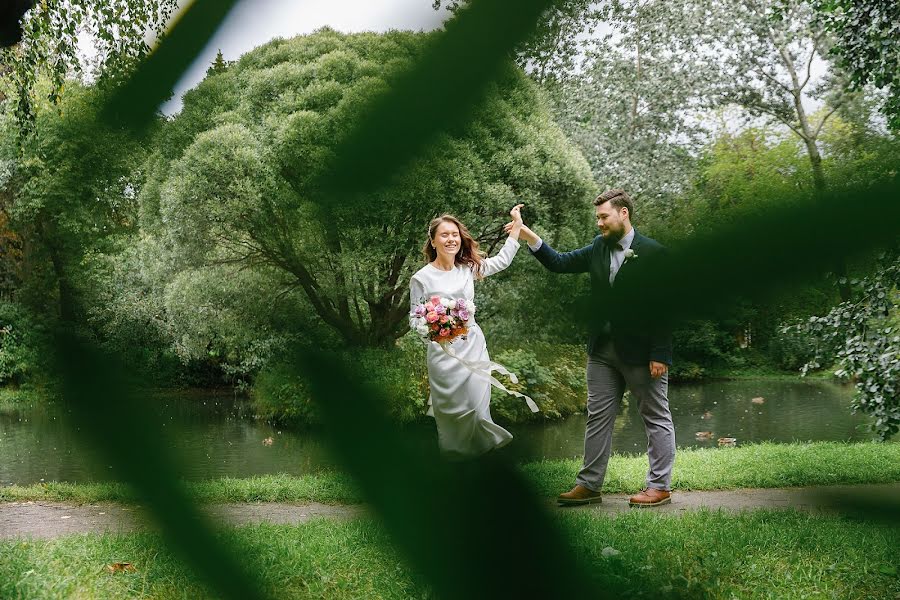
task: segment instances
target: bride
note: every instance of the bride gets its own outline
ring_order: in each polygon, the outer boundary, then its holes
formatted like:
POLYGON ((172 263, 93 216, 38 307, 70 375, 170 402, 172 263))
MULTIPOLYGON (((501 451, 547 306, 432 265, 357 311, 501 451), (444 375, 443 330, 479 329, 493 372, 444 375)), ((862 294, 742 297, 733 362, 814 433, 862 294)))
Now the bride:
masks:
MULTIPOLYGON (((471 315, 467 323, 468 332, 465 337, 458 337, 450 344, 428 343, 427 358, 430 392, 428 415, 433 416, 436 422, 440 450, 450 458, 470 458, 503 446, 511 441, 513 435, 492 421, 490 411, 491 385, 525 399, 533 413, 538 410, 531 398, 508 390, 489 374, 493 370, 509 375, 514 384, 517 379, 500 364, 490 361, 483 333, 471 315)), ((478 251, 478 244, 459 220, 446 214, 431 221, 428 231, 429 237, 422 250, 427 264, 412 276, 410 284, 411 326, 415 327, 415 307, 432 296, 474 301, 474 282, 501 271, 510 265, 519 247, 518 240, 522 224, 519 203, 510 212, 513 222, 509 230, 509 236, 496 256, 486 258, 478 251)))

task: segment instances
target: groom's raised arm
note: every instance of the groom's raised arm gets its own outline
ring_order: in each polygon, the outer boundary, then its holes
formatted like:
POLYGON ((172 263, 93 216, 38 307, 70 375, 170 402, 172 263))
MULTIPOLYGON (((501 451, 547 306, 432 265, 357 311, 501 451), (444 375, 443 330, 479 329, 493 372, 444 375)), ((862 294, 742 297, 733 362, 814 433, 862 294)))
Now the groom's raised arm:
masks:
POLYGON ((538 237, 535 242, 529 241, 529 250, 545 268, 553 272, 562 273, 581 273, 589 271, 594 247, 597 241, 596 237, 590 245, 569 252, 559 253, 538 237))

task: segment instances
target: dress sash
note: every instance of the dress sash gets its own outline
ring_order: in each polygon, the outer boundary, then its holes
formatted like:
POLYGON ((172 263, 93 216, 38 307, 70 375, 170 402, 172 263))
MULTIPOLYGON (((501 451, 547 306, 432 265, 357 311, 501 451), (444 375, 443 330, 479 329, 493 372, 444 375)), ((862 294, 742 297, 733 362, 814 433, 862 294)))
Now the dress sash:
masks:
POLYGON ((464 366, 469 369, 472 373, 488 379, 491 385, 508 394, 518 397, 523 398, 532 413, 539 412, 539 408, 532 398, 516 391, 507 389, 501 382, 491 375, 491 371, 496 371, 509 377, 512 383, 518 383, 518 377, 504 366, 496 362, 488 360, 471 361, 461 358, 450 348, 448 348, 449 344, 441 344, 433 341, 449 356, 457 360, 464 366))

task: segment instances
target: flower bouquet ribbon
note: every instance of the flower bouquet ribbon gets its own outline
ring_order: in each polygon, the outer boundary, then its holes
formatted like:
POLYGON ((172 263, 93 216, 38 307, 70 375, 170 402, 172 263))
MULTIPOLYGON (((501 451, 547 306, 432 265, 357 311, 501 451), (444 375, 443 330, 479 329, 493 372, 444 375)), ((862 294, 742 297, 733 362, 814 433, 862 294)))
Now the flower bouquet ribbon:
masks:
POLYGON ((493 386, 506 393, 524 399, 528 407, 532 413, 539 412, 539 408, 532 398, 526 395, 516 391, 507 389, 498 379, 491 375, 491 371, 496 371, 504 375, 508 376, 513 384, 519 383, 516 375, 501 364, 490 360, 484 361, 470 361, 462 358, 455 354, 451 348, 445 343, 439 343, 439 345, 446 354, 460 362, 474 374, 487 378, 493 386))
POLYGON ((501 382, 491 375, 491 371, 496 371, 509 377, 512 383, 518 383, 518 377, 502 365, 493 361, 472 361, 461 358, 448 347, 456 338, 466 339, 469 323, 477 308, 473 302, 462 298, 454 299, 432 296, 427 299, 423 297, 410 313, 410 326, 421 338, 425 343, 432 342, 438 344, 447 355, 455 359, 475 374, 488 379, 493 386, 508 394, 523 398, 532 412, 538 412, 539 408, 529 396, 506 388, 501 382))

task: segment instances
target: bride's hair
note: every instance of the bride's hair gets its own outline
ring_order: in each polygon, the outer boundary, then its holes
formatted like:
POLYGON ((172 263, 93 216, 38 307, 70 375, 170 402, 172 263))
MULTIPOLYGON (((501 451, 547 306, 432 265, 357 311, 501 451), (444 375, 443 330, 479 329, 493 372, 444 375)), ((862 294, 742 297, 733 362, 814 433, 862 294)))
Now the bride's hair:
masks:
POLYGON ((426 264, 434 261, 437 257, 437 251, 432 245, 437 229, 441 223, 448 222, 452 223, 458 228, 460 235, 460 249, 455 258, 455 264, 464 264, 472 268, 477 278, 481 278, 481 266, 484 258, 483 253, 479 251, 479 244, 471 235, 466 227, 455 216, 445 214, 432 220, 429 225, 428 232, 428 238, 425 243, 423 249, 426 264))

